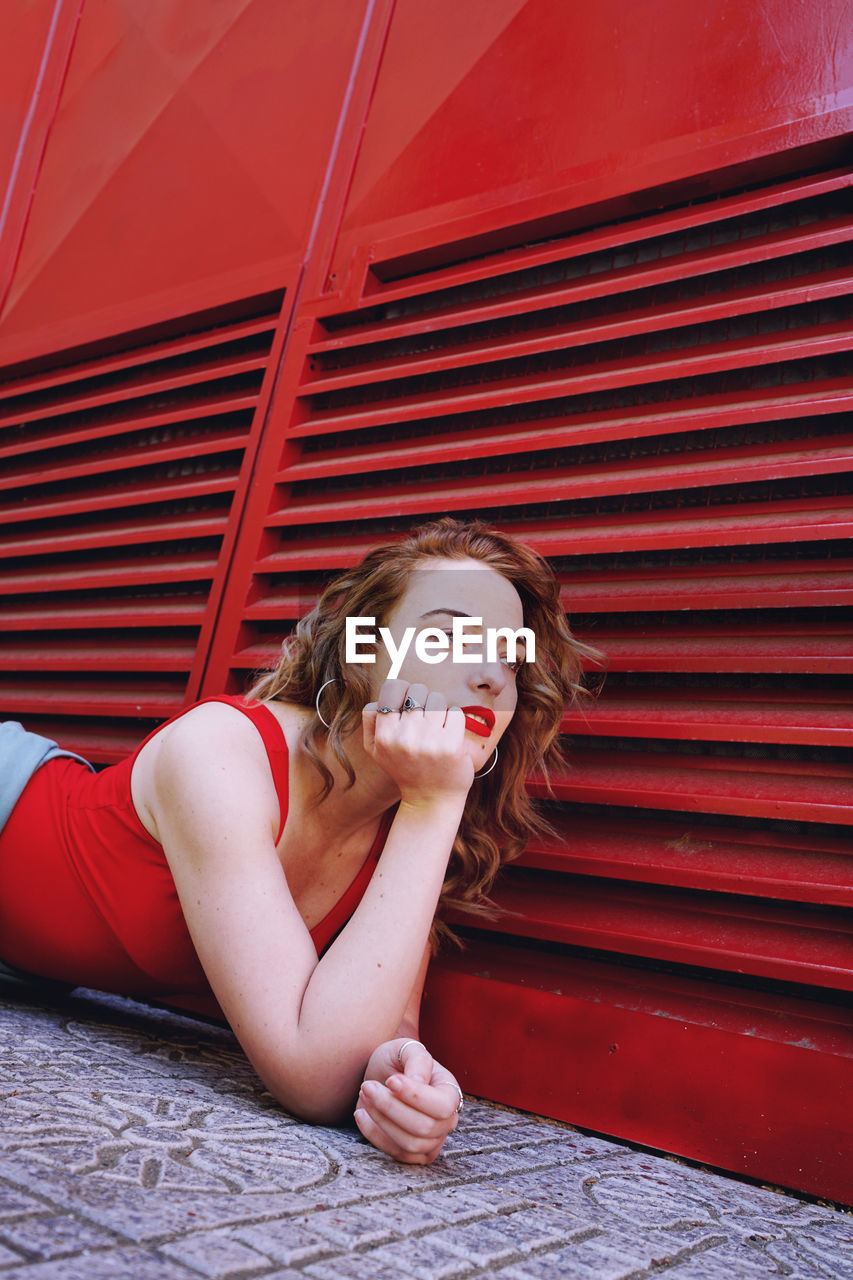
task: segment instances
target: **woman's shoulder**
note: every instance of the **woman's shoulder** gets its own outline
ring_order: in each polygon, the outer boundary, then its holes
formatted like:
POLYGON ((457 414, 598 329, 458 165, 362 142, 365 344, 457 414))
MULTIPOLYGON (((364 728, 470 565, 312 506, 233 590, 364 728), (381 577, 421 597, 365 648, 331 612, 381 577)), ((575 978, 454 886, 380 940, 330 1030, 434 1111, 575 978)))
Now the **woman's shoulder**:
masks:
POLYGON ((162 725, 150 737, 145 744, 158 743, 161 748, 170 743, 192 742, 203 748, 209 740, 223 746, 218 740, 224 737, 226 747, 235 735, 249 739, 257 735, 252 726, 258 709, 262 704, 250 703, 242 698, 224 696, 203 699, 185 708, 162 725))
POLYGON ((270 772, 268 748, 256 726, 233 702, 204 700, 189 707, 166 723, 142 745, 132 765, 131 784, 132 797, 142 823, 160 840, 159 827, 164 811, 182 805, 223 813, 231 808, 235 814, 243 812, 246 806, 269 810, 271 817, 277 817, 279 810, 278 798, 270 772))
POLYGON ((288 703, 251 701, 240 697, 223 696, 202 700, 188 707, 161 726, 140 747, 136 763, 144 773, 153 768, 178 769, 204 767, 225 763, 233 767, 250 763, 262 764, 273 752, 284 749, 289 752, 295 750, 302 730, 311 716, 310 709, 288 703))

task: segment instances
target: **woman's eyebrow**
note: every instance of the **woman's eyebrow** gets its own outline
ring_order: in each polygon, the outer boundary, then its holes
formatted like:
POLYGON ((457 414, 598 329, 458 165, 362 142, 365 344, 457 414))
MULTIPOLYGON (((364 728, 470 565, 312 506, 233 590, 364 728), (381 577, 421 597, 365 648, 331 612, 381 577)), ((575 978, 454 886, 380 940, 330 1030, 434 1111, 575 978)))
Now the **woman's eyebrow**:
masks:
POLYGON ((469 617, 474 616, 462 611, 449 608, 436 608, 426 612, 419 616, 423 619, 442 614, 457 617, 469 617))

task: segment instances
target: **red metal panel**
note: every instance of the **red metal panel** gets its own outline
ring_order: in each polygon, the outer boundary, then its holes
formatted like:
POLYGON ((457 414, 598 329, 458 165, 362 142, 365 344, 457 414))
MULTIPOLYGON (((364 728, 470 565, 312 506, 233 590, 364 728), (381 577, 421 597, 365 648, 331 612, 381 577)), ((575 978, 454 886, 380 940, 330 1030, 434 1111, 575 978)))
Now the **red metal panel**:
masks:
POLYGON ((42 367, 17 368, 0 393, 0 511, 6 532, 0 551, 0 623, 10 638, 0 649, 0 691, 4 712, 40 723, 43 716, 58 726, 53 736, 99 760, 113 760, 153 725, 192 698, 204 658, 200 636, 213 623, 227 554, 229 508, 258 438, 264 390, 282 299, 281 291, 200 315, 179 317, 180 337, 166 324, 57 357, 42 367), (97 744, 98 726, 105 729, 103 743, 97 744))
POLYGON ((851 47, 849 13, 843 0, 796 7, 785 0, 706 0, 688 5, 669 0, 656 4, 652 23, 645 6, 610 0, 592 6, 568 5, 556 0, 482 0, 464 5, 438 0, 427 12, 417 0, 404 0, 396 6, 386 54, 386 71, 378 84, 332 270, 338 287, 361 288, 359 268, 369 261, 380 278, 412 273, 415 267, 472 257, 471 238, 489 235, 496 248, 544 238, 581 221, 603 223, 641 209, 679 202, 685 192, 714 190, 718 171, 838 136, 850 130, 851 47))
POLYGON ((50 130, 56 113, 84 0, 32 0, 26 5, 6 5, 2 14, 2 38, 0 42, 0 82, 3 88, 0 116, 0 314, 3 308, 16 269, 23 235, 50 130))
POLYGON ((290 283, 308 249, 318 201, 324 199, 325 174, 365 15, 376 6, 369 0, 328 0, 321 23, 309 0, 222 0, 213 7, 205 0, 129 5, 123 0, 85 4, 61 101, 46 148, 15 279, 2 318, 4 360, 18 360, 290 283))
POLYGON ((813 1195, 853 1202, 850 1154, 853 1136, 847 1099, 853 1074, 853 1017, 848 1007, 687 977, 598 963, 571 956, 538 956, 528 950, 484 945, 433 965, 427 989, 422 1032, 438 1054, 452 1061, 465 1090, 682 1155, 744 1175, 796 1187, 813 1195))

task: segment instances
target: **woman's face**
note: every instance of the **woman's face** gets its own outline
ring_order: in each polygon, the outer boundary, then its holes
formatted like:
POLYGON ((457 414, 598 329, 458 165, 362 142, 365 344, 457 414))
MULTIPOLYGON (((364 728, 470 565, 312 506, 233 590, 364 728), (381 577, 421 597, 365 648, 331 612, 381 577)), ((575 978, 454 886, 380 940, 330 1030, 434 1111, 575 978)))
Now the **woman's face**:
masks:
MULTIPOLYGON (((460 706, 466 713, 465 744, 477 769, 485 765, 510 722, 517 704, 516 669, 524 657, 524 644, 520 642, 514 664, 505 639, 498 637, 495 657, 490 662, 486 640, 489 629, 508 628, 515 632, 524 625, 522 603, 517 591, 500 573, 480 561, 428 558, 412 572, 406 592, 384 622, 399 651, 407 628, 415 629, 395 677, 409 684, 425 684, 428 690, 443 694, 449 706, 460 706), (427 627, 447 635, 450 648, 441 661, 429 662, 418 655, 415 637, 427 627), (477 661, 453 661, 453 619, 480 618, 483 626, 464 623, 467 642, 463 652, 477 661)), ((374 699, 392 670, 392 657, 384 643, 378 643, 371 678, 374 699)), ((430 652, 441 652, 437 639, 430 652)))

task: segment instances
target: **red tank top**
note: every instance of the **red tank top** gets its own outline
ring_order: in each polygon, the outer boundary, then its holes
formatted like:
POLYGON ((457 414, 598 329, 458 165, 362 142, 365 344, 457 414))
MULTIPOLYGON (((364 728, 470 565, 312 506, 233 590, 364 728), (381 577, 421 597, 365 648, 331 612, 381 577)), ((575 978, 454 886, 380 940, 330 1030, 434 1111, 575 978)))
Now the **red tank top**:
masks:
MULTIPOLYGON (((154 733, 126 760, 95 775, 70 758, 55 758, 36 772, 15 807, 0 837, 0 959, 31 973, 132 996, 155 998, 213 1016, 221 1016, 193 947, 170 870, 161 845, 142 826, 131 799, 130 776, 137 754, 154 733)), ((203 700, 227 702, 249 716, 263 738, 280 806, 279 837, 285 824, 288 799, 288 752, 280 723, 266 705, 224 695, 203 700)), ((394 814, 390 809, 383 817, 374 844, 358 875, 329 914, 310 932, 319 954, 327 947, 358 905, 379 859, 394 814)))

